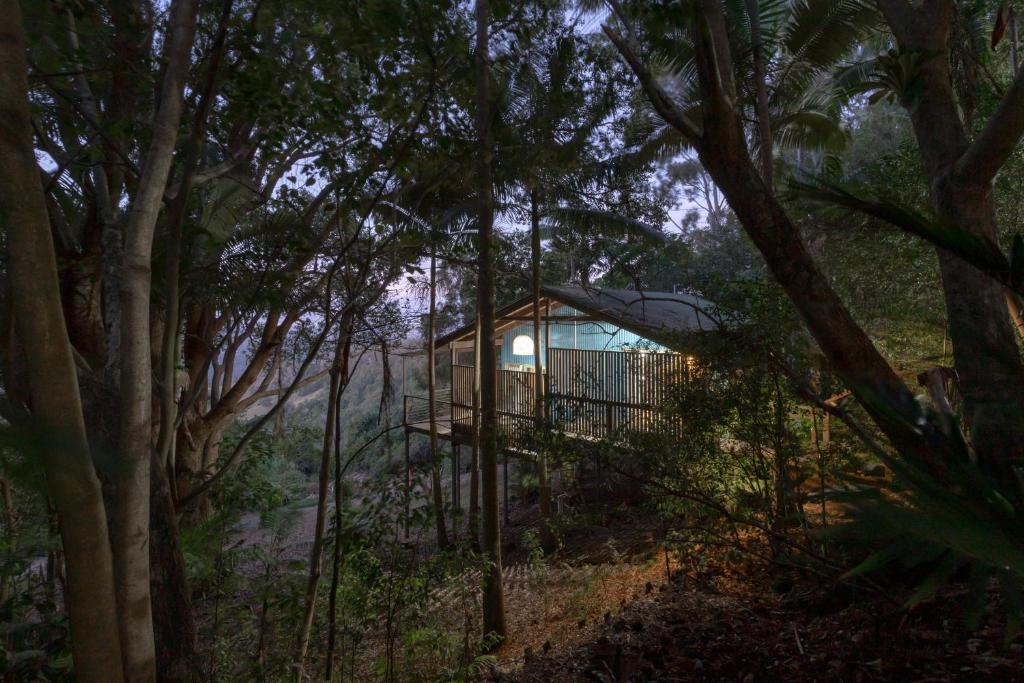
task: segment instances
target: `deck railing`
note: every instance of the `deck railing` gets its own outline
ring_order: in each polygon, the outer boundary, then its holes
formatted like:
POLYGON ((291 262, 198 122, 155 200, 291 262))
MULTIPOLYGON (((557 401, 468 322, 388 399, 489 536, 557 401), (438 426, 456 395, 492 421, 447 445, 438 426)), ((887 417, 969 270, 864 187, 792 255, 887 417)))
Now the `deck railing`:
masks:
MULTIPOLYGON (((689 364, 687 358, 679 354, 548 348, 547 359, 546 413, 554 427, 563 433, 594 439, 605 439, 623 431, 636 431, 680 434, 684 426, 679 418, 666 415, 661 408, 677 384, 689 380, 689 364)), ((520 444, 533 430, 537 375, 531 371, 498 370, 496 378, 498 399, 497 414, 501 440, 504 445, 520 444)), ((471 433, 473 414, 474 366, 455 364, 452 368, 452 387, 437 394, 438 416, 457 430, 471 433)), ((407 396, 404 412, 406 424, 426 422, 426 398, 407 396)))
POLYGON ((661 407, 679 384, 688 381, 689 363, 686 356, 672 353, 630 352, 549 348, 548 353, 549 382, 547 394, 549 417, 559 430, 592 438, 607 438, 615 432, 630 431, 680 433, 683 427, 682 420, 665 414, 661 407))
MULTIPOLYGON (((497 415, 500 438, 503 443, 519 442, 532 427, 534 416, 533 409, 535 402, 535 374, 531 372, 510 370, 498 370, 496 378, 497 390, 497 415)), ((474 366, 452 365, 452 410, 453 422, 457 428, 472 429, 473 405, 474 366)))
POLYGON ((452 364, 452 409, 453 423, 467 429, 472 429, 473 413, 473 392, 475 368, 471 366, 452 364))
MULTIPOLYGON (((403 400, 403 424, 413 424, 429 421, 429 398, 424 395, 404 395, 403 400)), ((435 393, 435 416, 437 420, 447 422, 451 421, 453 412, 452 393, 450 389, 437 389, 435 393)))

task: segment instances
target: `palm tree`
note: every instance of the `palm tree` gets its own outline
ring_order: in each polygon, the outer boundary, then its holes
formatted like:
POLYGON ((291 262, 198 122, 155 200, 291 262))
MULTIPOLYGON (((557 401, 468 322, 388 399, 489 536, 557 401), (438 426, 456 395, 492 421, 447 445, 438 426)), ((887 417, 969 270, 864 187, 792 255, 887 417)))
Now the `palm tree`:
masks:
MULTIPOLYGON (((545 428, 545 377, 542 358, 541 293, 542 227, 545 211, 566 202, 578 202, 578 188, 598 175, 599 170, 593 150, 595 130, 606 120, 614 106, 614 89, 610 83, 599 83, 589 95, 586 88, 595 82, 589 47, 575 35, 574 28, 556 23, 547 25, 533 20, 531 32, 522 40, 529 42, 508 53, 517 57, 504 63, 501 73, 501 131, 502 139, 499 176, 505 180, 509 189, 519 188, 526 199, 530 233, 530 290, 533 300, 534 370, 535 374, 534 429, 539 436, 545 428)), ((551 488, 542 440, 538 437, 536 461, 539 495, 541 545, 546 552, 554 551, 556 545, 551 518, 551 488)))

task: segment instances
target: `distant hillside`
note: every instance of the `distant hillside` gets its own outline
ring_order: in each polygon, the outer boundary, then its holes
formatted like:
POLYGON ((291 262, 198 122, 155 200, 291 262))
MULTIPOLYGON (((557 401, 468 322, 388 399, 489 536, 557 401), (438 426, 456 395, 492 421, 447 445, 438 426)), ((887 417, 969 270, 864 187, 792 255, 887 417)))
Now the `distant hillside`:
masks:
MULTIPOLYGON (((362 357, 342 397, 341 408, 341 431, 343 443, 348 447, 358 447, 388 427, 400 424, 402 417, 403 379, 403 357, 389 356, 391 380, 390 400, 382 414, 382 392, 386 386, 385 377, 386 373, 380 352, 366 352, 362 357)), ((285 406, 285 419, 288 426, 301 425, 322 431, 329 388, 329 377, 325 376, 298 389, 285 406)), ((405 393, 426 397, 424 361, 422 357, 404 357, 405 369, 405 393)), ((270 396, 263 399, 251 406, 238 417, 241 422, 249 422, 263 415, 273 407, 277 397, 270 396)), ((374 453, 383 453, 386 439, 382 437, 379 444, 369 450, 368 457, 372 461, 374 453)), ((438 373, 439 386, 445 386, 448 380, 447 370, 439 366, 438 373)), ((399 429, 390 433, 392 441, 397 443, 403 437, 399 429)), ((424 446, 416 441, 413 450, 418 451, 424 446)))

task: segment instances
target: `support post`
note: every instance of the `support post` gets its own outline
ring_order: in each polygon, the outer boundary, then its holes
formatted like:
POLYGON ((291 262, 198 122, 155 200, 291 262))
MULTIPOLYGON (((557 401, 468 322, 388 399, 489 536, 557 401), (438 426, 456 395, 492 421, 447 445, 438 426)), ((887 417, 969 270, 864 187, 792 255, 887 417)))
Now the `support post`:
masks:
POLYGON ((503 467, 503 506, 504 520, 506 527, 509 523, 509 483, 508 479, 509 475, 509 455, 507 449, 504 454, 503 467))
POLYGON ((404 437, 405 485, 404 500, 404 527, 406 540, 409 540, 410 522, 410 509, 411 489, 412 481, 410 459, 410 442, 408 430, 404 430, 404 437))
POLYGON ((452 442, 452 495, 451 502, 454 515, 461 510, 460 489, 460 469, 459 446, 453 437, 452 442))

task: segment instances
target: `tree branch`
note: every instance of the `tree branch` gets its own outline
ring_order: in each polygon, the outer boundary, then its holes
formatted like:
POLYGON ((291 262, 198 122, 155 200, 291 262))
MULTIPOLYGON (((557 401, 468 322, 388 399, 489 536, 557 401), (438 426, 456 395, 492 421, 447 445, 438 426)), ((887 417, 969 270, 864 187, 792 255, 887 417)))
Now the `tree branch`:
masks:
POLYGON ((608 25, 604 25, 602 29, 623 57, 636 76, 655 109, 666 121, 680 132, 699 151, 702 140, 700 131, 687 119, 680 108, 676 105, 650 72, 632 47, 622 36, 608 25))
POLYGON ((1017 146, 1024 132, 1024 72, 1017 75, 1002 101, 981 132, 956 163, 954 172, 958 177, 974 183, 987 184, 1004 165, 1017 146))
MULTIPOLYGON (((242 412, 252 405, 265 398, 279 395, 278 389, 257 392, 241 400, 234 408, 234 412, 242 412)), ((330 366, 305 378, 295 385, 295 391, 315 382, 330 373, 330 366)))

